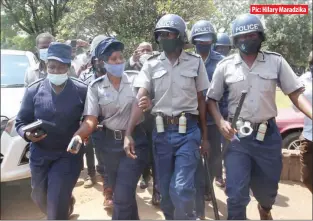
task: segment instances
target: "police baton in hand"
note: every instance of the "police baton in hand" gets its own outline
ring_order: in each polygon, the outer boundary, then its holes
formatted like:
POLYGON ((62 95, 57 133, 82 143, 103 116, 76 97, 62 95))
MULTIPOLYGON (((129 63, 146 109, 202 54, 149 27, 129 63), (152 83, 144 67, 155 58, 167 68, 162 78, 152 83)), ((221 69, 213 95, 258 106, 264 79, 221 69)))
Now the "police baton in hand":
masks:
MULTIPOLYGON (((234 128, 236 127, 236 123, 238 120, 243 104, 247 94, 247 91, 245 90, 244 89, 241 93, 240 101, 239 102, 237 107, 236 108, 235 114, 233 118, 231 123, 231 127, 234 128)), ((227 140, 225 147, 224 146, 221 154, 222 159, 224 156, 224 155, 226 152, 230 143, 230 140, 227 140)))

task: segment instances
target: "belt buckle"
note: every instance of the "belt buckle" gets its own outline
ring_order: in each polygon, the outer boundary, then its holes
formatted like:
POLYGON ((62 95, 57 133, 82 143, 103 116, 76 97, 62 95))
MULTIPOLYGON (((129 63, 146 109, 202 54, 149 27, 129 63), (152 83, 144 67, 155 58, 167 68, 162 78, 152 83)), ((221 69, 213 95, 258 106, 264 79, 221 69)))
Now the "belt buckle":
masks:
POLYGON ((115 140, 119 140, 119 141, 123 139, 123 135, 121 130, 114 130, 114 138, 115 140))

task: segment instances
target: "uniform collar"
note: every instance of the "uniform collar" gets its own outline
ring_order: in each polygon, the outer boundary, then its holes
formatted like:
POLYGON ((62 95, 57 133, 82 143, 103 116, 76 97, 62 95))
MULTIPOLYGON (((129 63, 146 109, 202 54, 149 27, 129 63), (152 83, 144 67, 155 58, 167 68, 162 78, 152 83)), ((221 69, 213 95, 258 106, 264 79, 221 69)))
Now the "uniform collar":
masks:
MULTIPOLYGON (((120 88, 121 88, 123 84, 129 84, 131 83, 127 74, 123 73, 122 76, 120 88)), ((110 85, 110 81, 107 75, 105 75, 105 78, 103 82, 104 82, 103 85, 103 87, 109 87, 110 85)))
MULTIPOLYGON (((257 56, 256 59, 256 60, 261 62, 265 62, 265 55, 263 51, 260 51, 257 56)), ((239 64, 242 63, 242 59, 239 52, 235 55, 234 62, 235 60, 235 64, 239 64)))

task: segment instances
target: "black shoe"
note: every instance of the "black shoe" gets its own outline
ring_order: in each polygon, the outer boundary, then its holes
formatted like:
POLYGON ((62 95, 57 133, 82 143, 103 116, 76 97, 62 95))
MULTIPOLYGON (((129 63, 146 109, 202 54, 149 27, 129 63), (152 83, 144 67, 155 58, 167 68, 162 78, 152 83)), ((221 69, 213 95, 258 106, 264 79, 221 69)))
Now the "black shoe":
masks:
POLYGON ((212 197, 211 194, 206 194, 204 195, 205 201, 212 201, 212 197))
POLYGON ((142 189, 146 189, 149 185, 149 179, 145 178, 142 178, 141 182, 140 183, 140 188, 142 189))
POLYGON ((152 205, 157 206, 161 205, 160 204, 160 197, 161 199, 160 194, 158 191, 154 191, 152 198, 152 205))
POLYGON ((71 198, 69 210, 68 216, 70 217, 72 215, 74 208, 74 204, 75 206, 76 201, 74 197, 75 196, 71 196, 71 198))

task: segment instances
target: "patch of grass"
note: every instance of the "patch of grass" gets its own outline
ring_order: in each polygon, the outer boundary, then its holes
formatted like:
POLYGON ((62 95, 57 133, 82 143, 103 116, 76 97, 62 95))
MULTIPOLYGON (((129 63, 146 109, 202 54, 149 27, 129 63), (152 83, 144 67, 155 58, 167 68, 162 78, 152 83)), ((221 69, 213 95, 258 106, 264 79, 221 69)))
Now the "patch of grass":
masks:
POLYGON ((284 95, 284 93, 279 89, 281 88, 277 88, 276 91, 276 100, 277 108, 280 109, 291 107, 292 104, 288 96, 284 95))

